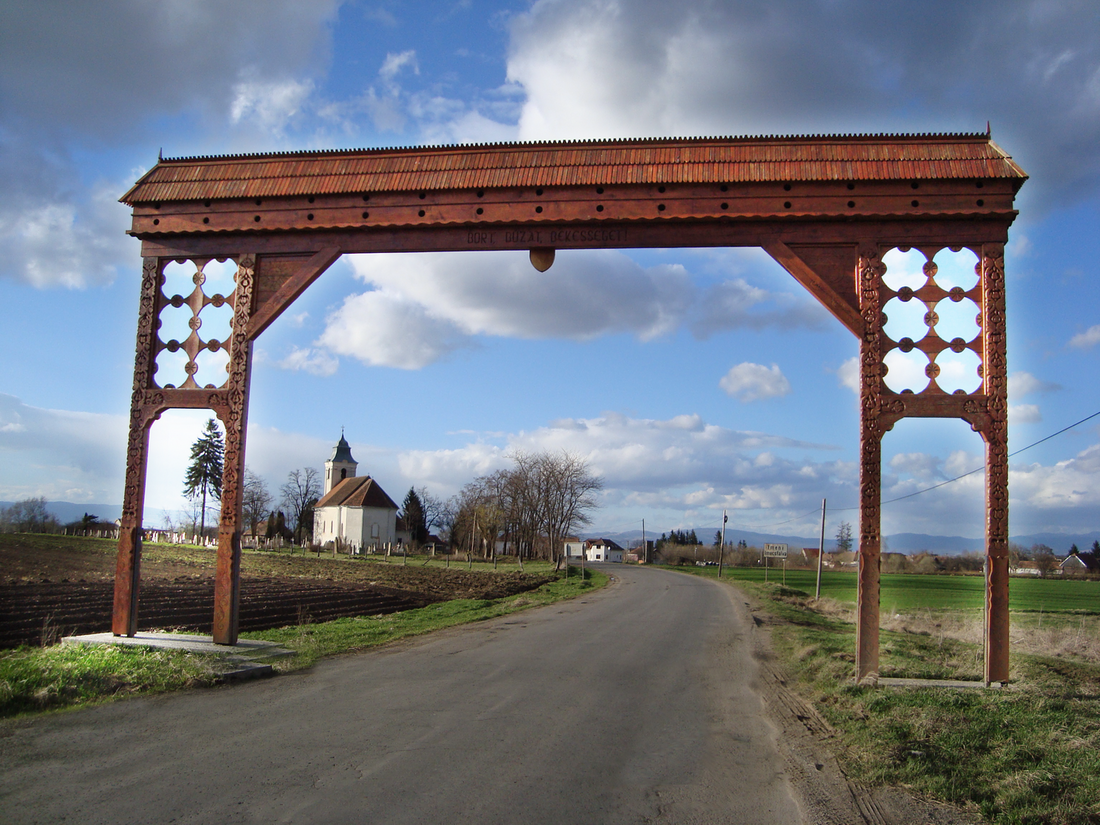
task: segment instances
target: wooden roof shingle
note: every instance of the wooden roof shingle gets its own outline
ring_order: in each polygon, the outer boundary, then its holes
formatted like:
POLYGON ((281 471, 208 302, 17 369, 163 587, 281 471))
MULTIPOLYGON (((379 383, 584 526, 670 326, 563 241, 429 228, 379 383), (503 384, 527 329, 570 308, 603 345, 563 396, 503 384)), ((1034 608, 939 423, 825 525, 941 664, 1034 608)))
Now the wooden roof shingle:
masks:
POLYGON ((854 181, 954 179, 1027 179, 1022 169, 986 134, 941 134, 937 135, 862 135, 644 139, 390 148, 162 159, 119 200, 129 205, 202 200, 511 187, 678 183, 743 183, 786 181, 854 181))

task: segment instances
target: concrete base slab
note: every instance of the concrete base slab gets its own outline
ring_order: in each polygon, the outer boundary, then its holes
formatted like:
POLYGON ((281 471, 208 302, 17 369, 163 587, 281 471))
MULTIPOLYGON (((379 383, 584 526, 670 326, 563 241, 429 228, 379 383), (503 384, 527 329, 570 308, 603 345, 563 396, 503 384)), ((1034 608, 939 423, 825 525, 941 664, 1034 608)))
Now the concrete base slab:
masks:
POLYGON ((185 634, 146 632, 131 637, 102 633, 66 637, 61 641, 65 644, 133 646, 180 650, 194 653, 218 656, 225 666, 220 675, 223 680, 237 680, 273 674, 269 660, 293 655, 292 651, 287 650, 276 643, 252 640, 240 640, 234 645, 215 644, 211 637, 185 634))
POLYGON ((886 677, 879 677, 876 684, 881 687, 893 687, 916 688, 928 687, 941 688, 970 689, 983 689, 987 687, 1004 687, 999 682, 988 685, 981 681, 947 680, 919 679, 886 677))

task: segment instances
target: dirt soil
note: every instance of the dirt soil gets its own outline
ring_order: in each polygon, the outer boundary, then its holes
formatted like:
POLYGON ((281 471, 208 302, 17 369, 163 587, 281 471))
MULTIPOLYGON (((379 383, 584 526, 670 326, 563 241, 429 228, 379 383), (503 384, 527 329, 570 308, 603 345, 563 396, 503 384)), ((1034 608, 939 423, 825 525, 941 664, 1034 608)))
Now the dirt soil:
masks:
MULTIPOLYGON (((494 573, 424 567, 415 560, 404 566, 398 558, 354 559, 307 555, 300 552, 242 554, 241 629, 258 630, 309 620, 320 621, 346 616, 385 613, 452 599, 495 599, 535 589, 552 578, 504 568, 494 573)), ((114 541, 55 536, 0 535, 0 648, 51 640, 50 635, 109 631, 117 546, 114 541)), ((187 628, 208 632, 212 615, 215 552, 196 548, 146 544, 142 553, 139 625, 142 629, 187 628)))

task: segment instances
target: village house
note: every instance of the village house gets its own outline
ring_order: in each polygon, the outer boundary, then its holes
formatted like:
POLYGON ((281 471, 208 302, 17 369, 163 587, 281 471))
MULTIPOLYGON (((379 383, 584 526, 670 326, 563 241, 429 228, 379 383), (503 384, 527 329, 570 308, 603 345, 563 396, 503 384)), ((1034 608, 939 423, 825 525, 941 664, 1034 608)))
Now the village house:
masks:
POLYGON ((1100 572, 1100 564, 1098 564, 1092 553, 1072 553, 1059 563, 1059 572, 1066 574, 1075 574, 1079 575, 1083 574, 1100 572))
POLYGON ((622 563, 625 550, 612 540, 600 538, 598 539, 591 539, 584 542, 584 556, 586 561, 601 561, 622 563))
POLYGON ((598 561, 623 562, 625 552, 623 548, 613 541, 608 539, 594 539, 582 540, 571 536, 563 542, 567 560, 580 559, 583 554, 584 561, 598 561))
POLYGON ((396 544, 399 538, 397 520, 398 506, 371 476, 356 476, 357 464, 342 433, 330 459, 325 462, 324 494, 314 507, 314 543, 322 546, 335 544, 343 550, 358 552, 367 549, 376 549, 396 544))

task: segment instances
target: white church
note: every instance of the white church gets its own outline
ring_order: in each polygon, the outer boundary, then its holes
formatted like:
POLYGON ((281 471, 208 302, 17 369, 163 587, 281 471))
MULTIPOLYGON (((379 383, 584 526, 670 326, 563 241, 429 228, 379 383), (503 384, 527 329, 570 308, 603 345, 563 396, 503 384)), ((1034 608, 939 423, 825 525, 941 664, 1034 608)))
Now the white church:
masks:
POLYGON ((360 477, 356 475, 357 463, 351 453, 350 446, 342 434, 330 458, 325 462, 324 494, 314 507, 314 543, 323 546, 328 543, 339 541, 342 549, 358 552, 372 548, 382 548, 397 541, 397 515, 399 508, 377 482, 368 475, 360 477))

